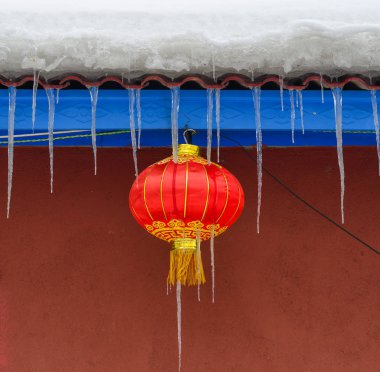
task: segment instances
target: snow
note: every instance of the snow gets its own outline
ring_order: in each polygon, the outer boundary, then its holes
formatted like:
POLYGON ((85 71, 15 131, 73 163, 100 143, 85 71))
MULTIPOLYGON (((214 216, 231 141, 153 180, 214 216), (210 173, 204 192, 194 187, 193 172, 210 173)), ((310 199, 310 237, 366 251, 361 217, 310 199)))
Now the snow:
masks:
POLYGON ((215 119, 216 123, 217 139, 217 161, 219 164, 220 158, 220 89, 215 89, 215 119))
POLYGON ((259 87, 256 87, 253 91, 253 99, 255 115, 256 135, 257 160, 257 185, 258 183, 257 192, 257 233, 261 232, 260 231, 260 222, 261 208, 262 186, 262 137, 261 118, 260 99, 261 91, 259 87))
POLYGON ((281 111, 284 111, 284 81, 282 76, 281 76, 279 81, 280 95, 281 107, 281 111))
POLYGON ((34 71, 33 72, 33 87, 32 106, 32 128, 34 132, 35 126, 36 106, 36 100, 38 87, 39 73, 40 72, 34 71))
POLYGON ((135 115, 135 106, 136 94, 135 89, 128 89, 129 99, 129 104, 130 130, 131 136, 132 150, 134 164, 135 174, 136 179, 138 177, 138 173, 137 152, 137 143, 136 136, 135 115))
POLYGON ((211 162, 211 154, 212 142, 213 112, 213 97, 214 89, 207 89, 207 161, 209 165, 211 162))
POLYGON ((339 171, 340 175, 341 197, 341 221, 344 225, 344 205, 345 183, 345 173, 343 153, 342 127, 342 88, 335 88, 331 90, 333 96, 334 102, 335 118, 336 128, 337 150, 339 171))
POLYGON ((49 109, 48 130, 49 157, 50 173, 50 192, 53 193, 54 170, 54 149, 53 145, 54 137, 54 127, 55 105, 55 101, 54 90, 52 89, 47 89, 46 92, 48 100, 49 109))
POLYGON ((138 89, 136 91, 136 104, 137 118, 138 136, 137 144, 137 148, 140 149, 141 135, 141 122, 142 118, 141 113, 141 91, 142 90, 138 89))
POLYGON ((201 282, 200 278, 201 266, 201 252, 200 248, 201 242, 200 233, 200 229, 197 229, 196 238, 196 245, 197 243, 196 250, 196 258, 197 262, 196 266, 197 274, 197 293, 198 301, 200 301, 200 286, 201 282))
POLYGON ((324 103, 324 90, 323 81, 323 77, 321 73, 320 75, 320 79, 321 95, 321 102, 324 103))
POLYGON ((180 91, 178 87, 173 87, 175 88, 171 88, 172 103, 171 114, 171 126, 172 146, 173 160, 176 164, 177 163, 178 159, 178 117, 179 109, 180 95, 180 91))
POLYGON ((182 330, 181 321, 181 316, 182 318, 181 311, 181 282, 177 280, 176 287, 176 292, 177 312, 177 332, 178 352, 178 368, 179 372, 181 369, 182 349, 182 335, 181 328, 182 330))
POLYGON ((379 176, 380 174, 380 135, 379 126, 378 109, 377 104, 376 91, 375 90, 371 90, 371 99, 373 112, 374 122, 376 137, 376 142, 378 158, 379 168, 379 176))
POLYGON ((300 114, 301 126, 302 133, 303 135, 305 131, 304 128, 304 124, 303 107, 303 101, 302 90, 298 90, 298 95, 297 95, 299 103, 299 110, 300 114))
POLYGON ((291 131, 292 142, 294 145, 294 139, 295 121, 295 113, 294 96, 294 92, 293 90, 289 90, 289 95, 291 111, 291 119, 290 117, 291 131))
POLYGON ((212 303, 215 303, 215 260, 214 243, 215 231, 215 227, 213 224, 212 227, 210 237, 210 253, 211 267, 212 287, 212 303))
POLYGON ((13 87, 9 87, 9 101, 8 124, 8 178, 7 201, 7 219, 10 215, 11 197, 13 180, 13 171, 14 149, 14 124, 15 120, 16 98, 17 90, 13 87))
POLYGON ((98 87, 89 87, 90 96, 91 100, 91 131, 92 143, 94 162, 94 175, 98 174, 97 173, 97 149, 96 128, 96 112, 98 97, 98 87))
POLYGON ((138 2, 115 0, 106 2, 69 0, 62 2, 39 0, 31 2, 16 0, 2 5, 0 12, 2 23, 0 30, 0 73, 8 78, 40 71, 42 77, 48 78, 68 73, 79 73, 91 78, 108 73, 123 74, 128 79, 147 73, 164 73, 171 77, 187 73, 199 73, 217 77, 227 72, 240 72, 250 77, 266 73, 271 73, 286 77, 309 72, 328 74, 334 76, 344 73, 373 73, 380 70, 380 6, 374 1, 366 0, 359 2, 322 0, 317 2, 294 0, 283 2, 276 0, 199 1, 185 2, 170 0, 155 2, 146 0, 138 2))

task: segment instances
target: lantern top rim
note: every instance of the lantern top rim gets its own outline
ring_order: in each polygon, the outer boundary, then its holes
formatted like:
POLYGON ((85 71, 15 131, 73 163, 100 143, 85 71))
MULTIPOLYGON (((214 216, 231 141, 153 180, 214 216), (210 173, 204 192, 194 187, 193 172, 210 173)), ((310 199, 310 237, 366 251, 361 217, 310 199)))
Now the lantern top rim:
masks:
POLYGON ((198 156, 200 152, 200 147, 192 144, 180 144, 178 147, 178 155, 183 155, 198 156))

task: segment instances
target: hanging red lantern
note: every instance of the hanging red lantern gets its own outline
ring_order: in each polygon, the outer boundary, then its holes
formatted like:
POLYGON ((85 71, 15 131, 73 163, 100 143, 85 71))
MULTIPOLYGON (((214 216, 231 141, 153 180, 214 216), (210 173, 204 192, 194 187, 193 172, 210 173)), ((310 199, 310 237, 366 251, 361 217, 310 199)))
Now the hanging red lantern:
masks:
POLYGON ((218 164, 212 163, 208 164, 207 160, 199 156, 199 146, 187 144, 181 144, 178 148, 178 159, 175 163, 172 156, 153 164, 144 170, 135 181, 131 189, 129 197, 129 203, 132 214, 139 224, 151 234, 171 244, 172 248, 170 255, 170 268, 168 278, 168 284, 175 285, 178 281, 183 285, 195 285, 205 282, 200 252, 200 242, 210 239, 223 233, 234 223, 241 214, 244 204, 244 192, 238 180, 227 170, 218 164))

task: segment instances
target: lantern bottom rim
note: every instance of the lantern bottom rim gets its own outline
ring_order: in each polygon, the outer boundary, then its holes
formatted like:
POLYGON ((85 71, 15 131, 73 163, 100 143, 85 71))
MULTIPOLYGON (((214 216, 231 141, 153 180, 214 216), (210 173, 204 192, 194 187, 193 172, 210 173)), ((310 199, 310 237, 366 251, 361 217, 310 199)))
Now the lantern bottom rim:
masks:
POLYGON ((177 238, 179 239, 175 239, 171 242, 173 250, 180 251, 187 250, 191 251, 195 251, 197 247, 197 243, 196 239, 186 238, 177 238))

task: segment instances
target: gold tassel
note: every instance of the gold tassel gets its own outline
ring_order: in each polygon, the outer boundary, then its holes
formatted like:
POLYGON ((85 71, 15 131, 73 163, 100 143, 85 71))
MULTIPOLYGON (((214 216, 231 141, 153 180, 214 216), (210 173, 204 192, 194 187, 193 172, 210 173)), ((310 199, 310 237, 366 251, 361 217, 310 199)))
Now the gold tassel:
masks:
POLYGON ((178 239, 173 243, 173 248, 170 252, 170 267, 167 279, 168 284, 175 286, 178 280, 183 285, 191 286, 205 283, 205 279, 201 256, 200 256, 198 260, 196 248, 196 241, 194 240, 195 246, 190 239, 178 239), (198 261, 200 266, 198 270, 198 261))

